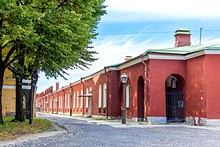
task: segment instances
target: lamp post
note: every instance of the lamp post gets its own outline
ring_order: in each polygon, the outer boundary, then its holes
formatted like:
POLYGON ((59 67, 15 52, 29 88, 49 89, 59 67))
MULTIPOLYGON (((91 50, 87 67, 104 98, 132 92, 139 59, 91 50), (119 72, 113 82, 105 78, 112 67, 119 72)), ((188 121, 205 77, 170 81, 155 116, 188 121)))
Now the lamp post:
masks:
POLYGON ((125 98, 126 91, 125 90, 125 86, 127 82, 128 77, 124 72, 121 76, 121 80, 123 87, 123 91, 122 96, 123 94, 122 107, 122 124, 126 124, 126 109, 125 102, 126 96, 125 98))
POLYGON ((72 89, 69 91, 70 95, 69 94, 70 102, 69 100, 70 105, 69 103, 70 109, 70 116, 72 116, 72 89))

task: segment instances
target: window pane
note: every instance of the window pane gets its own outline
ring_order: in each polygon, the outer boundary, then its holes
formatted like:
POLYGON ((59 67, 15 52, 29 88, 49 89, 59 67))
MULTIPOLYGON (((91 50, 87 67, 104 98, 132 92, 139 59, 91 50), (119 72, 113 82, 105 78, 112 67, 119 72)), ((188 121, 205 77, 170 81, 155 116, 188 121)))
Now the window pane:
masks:
MULTIPOLYGON (((80 108, 83 108, 83 97, 81 97, 80 104, 80 108)), ((83 90, 81 90, 81 95, 83 95, 83 90)))
POLYGON ((107 102, 107 89, 106 84, 104 84, 103 89, 103 108, 106 108, 107 102))
MULTIPOLYGON (((86 108, 88 108, 88 97, 86 97, 86 108)), ((88 87, 86 90, 86 94, 90 93, 88 91, 88 87)))
POLYGON ((126 86, 126 108, 129 108, 130 106, 130 86, 126 86))
POLYGON ((75 104, 76 94, 74 91, 74 101, 73 108, 75 108, 75 104))
POLYGON ((99 93, 98 106, 100 109, 102 106, 102 85, 100 83, 99 88, 99 93))

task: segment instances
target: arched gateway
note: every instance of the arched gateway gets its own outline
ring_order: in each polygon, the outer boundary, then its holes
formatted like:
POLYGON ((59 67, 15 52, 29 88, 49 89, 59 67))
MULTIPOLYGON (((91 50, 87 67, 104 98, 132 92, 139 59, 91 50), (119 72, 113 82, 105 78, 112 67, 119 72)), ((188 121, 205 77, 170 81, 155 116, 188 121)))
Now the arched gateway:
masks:
POLYGON ((184 86, 185 82, 183 77, 177 74, 171 74, 166 80, 165 87, 166 85, 166 112, 167 122, 183 122, 185 121, 184 110, 184 86))
POLYGON ((138 121, 143 121, 144 119, 144 80, 142 76, 140 78, 139 76, 138 83, 138 98, 137 96, 138 100, 137 103, 138 101, 138 111, 137 113, 138 121))

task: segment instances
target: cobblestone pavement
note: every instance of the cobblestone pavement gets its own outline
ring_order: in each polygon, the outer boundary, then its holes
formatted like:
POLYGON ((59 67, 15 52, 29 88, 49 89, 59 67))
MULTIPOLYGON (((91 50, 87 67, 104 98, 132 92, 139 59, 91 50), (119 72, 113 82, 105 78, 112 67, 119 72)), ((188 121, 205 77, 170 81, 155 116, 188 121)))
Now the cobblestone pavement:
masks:
POLYGON ((89 147, 113 147, 117 146, 122 147, 124 146, 129 147, 133 147, 162 146, 172 146, 197 147, 206 146, 215 147, 220 146, 220 128, 200 127, 196 127, 184 125, 143 125, 137 124, 123 125, 119 123, 107 123, 104 121, 92 121, 88 119, 73 118, 55 115, 39 114, 39 117, 50 119, 67 130, 66 132, 61 133, 51 136, 23 142, 19 142, 6 146, 39 147, 66 147, 70 146, 89 147))

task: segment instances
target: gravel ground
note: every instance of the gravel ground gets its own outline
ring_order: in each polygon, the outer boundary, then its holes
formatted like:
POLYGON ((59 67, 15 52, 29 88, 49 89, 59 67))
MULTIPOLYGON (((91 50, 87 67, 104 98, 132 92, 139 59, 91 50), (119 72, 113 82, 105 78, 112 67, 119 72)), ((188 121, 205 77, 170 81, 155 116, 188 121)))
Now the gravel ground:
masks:
POLYGON ((52 134, 52 136, 46 137, 42 135, 37 137, 33 137, 34 140, 23 141, 19 141, 15 143, 4 146, 41 147, 71 147, 75 146, 80 147, 113 147, 117 146, 121 147, 125 146, 127 147, 131 147, 164 146, 172 146, 197 147, 206 146, 211 147, 216 146, 220 146, 220 128, 200 127, 196 127, 184 125, 140 125, 136 124, 128 125, 116 124, 106 123, 102 123, 103 121, 92 122, 85 120, 73 119, 73 118, 55 115, 39 114, 39 117, 46 118, 51 120, 62 127, 66 129, 66 131, 61 132, 58 134, 52 134))

